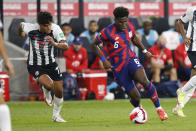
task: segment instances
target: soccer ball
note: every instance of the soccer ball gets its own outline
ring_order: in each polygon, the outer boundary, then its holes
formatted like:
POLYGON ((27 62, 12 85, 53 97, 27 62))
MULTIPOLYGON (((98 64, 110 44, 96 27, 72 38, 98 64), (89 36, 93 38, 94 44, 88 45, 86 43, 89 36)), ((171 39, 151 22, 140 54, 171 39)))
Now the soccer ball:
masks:
POLYGON ((143 124, 147 122, 148 121, 147 117, 147 113, 146 112, 143 108, 139 107, 137 107, 133 109, 129 116, 130 116, 130 119, 133 123, 138 124, 143 124))

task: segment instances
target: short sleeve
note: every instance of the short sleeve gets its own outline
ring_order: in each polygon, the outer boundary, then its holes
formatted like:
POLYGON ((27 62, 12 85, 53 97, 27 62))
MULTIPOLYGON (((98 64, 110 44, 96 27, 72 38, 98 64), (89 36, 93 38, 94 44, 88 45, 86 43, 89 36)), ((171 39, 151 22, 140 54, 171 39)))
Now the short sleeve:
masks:
POLYGON ((63 32, 59 26, 58 25, 54 25, 54 29, 53 32, 54 30, 54 35, 58 42, 63 41, 61 40, 66 40, 65 36, 64 36, 63 32))
POLYGON ((36 24, 29 23, 21 22, 22 28, 25 33, 28 34, 28 33, 36 28, 36 24))
POLYGON ((96 37, 96 40, 100 43, 101 43, 107 40, 106 34, 104 33, 106 33, 106 29, 103 29, 101 32, 100 31, 96 37))
POLYGON ((193 16, 193 12, 192 8, 188 8, 185 14, 183 16, 182 15, 180 19, 185 23, 186 23, 192 20, 193 16))

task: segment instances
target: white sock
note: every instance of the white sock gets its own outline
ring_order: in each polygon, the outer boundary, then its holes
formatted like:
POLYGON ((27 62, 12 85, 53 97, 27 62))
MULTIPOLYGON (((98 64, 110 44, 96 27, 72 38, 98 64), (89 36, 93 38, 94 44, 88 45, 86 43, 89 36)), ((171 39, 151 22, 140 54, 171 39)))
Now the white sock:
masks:
POLYGON ((156 108, 157 110, 162 109, 162 107, 160 106, 156 108))
POLYGON ((181 92, 186 95, 187 94, 189 93, 192 88, 196 87, 196 75, 194 76, 181 88, 181 92))
POLYGON ((53 116, 57 116, 56 117, 60 115, 60 112, 63 105, 63 97, 61 98, 59 98, 54 95, 54 105, 53 112, 53 116))
POLYGON ((5 104, 0 104, 0 131, 11 131, 11 121, 9 107, 5 104))

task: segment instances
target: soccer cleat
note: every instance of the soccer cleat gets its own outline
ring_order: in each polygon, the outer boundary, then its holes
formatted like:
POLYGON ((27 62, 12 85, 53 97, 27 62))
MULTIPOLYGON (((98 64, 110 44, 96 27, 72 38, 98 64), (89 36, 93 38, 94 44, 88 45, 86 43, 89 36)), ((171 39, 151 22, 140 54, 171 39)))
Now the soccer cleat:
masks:
POLYGON ((186 117, 184 114, 182 109, 174 108, 173 108, 172 112, 177 115, 181 117, 186 117))
POLYGON ((184 106, 184 95, 180 90, 179 88, 177 91, 178 98, 177 96, 178 106, 181 108, 185 107, 184 106))
POLYGON ((165 113, 163 109, 158 109, 157 112, 159 116, 162 121, 165 120, 169 119, 168 118, 168 115, 165 113))
POLYGON ((68 122, 65 120, 59 115, 60 116, 53 116, 52 119, 54 122, 58 122, 61 123, 68 122))
POLYGON ((52 106, 53 102, 52 101, 52 97, 50 93, 50 91, 49 91, 42 86, 42 88, 44 95, 44 101, 48 106, 52 106))

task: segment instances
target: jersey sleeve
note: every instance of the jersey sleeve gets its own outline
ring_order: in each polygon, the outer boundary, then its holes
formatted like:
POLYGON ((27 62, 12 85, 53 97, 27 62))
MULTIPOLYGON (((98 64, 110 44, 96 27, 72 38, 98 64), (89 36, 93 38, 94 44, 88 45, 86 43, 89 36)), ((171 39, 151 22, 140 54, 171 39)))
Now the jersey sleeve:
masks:
POLYGON ((96 40, 100 43, 105 42, 103 41, 107 41, 107 38, 105 32, 106 34, 105 30, 106 32, 106 29, 103 29, 101 32, 100 31, 96 37, 96 40))
POLYGON ((21 22, 22 27, 23 31, 27 34, 32 30, 34 30, 36 25, 31 23, 29 23, 21 22))
POLYGON ((54 36, 57 40, 59 42, 62 40, 66 40, 65 36, 64 36, 63 32, 59 26, 57 25, 55 25, 54 30, 54 36))
POLYGON ((193 16, 193 12, 192 8, 188 8, 185 14, 183 16, 182 15, 180 19, 185 23, 186 23, 192 20, 193 16))
POLYGON ((129 36, 133 37, 135 34, 135 29, 132 23, 130 21, 128 24, 131 30, 132 34, 129 34, 129 36))

